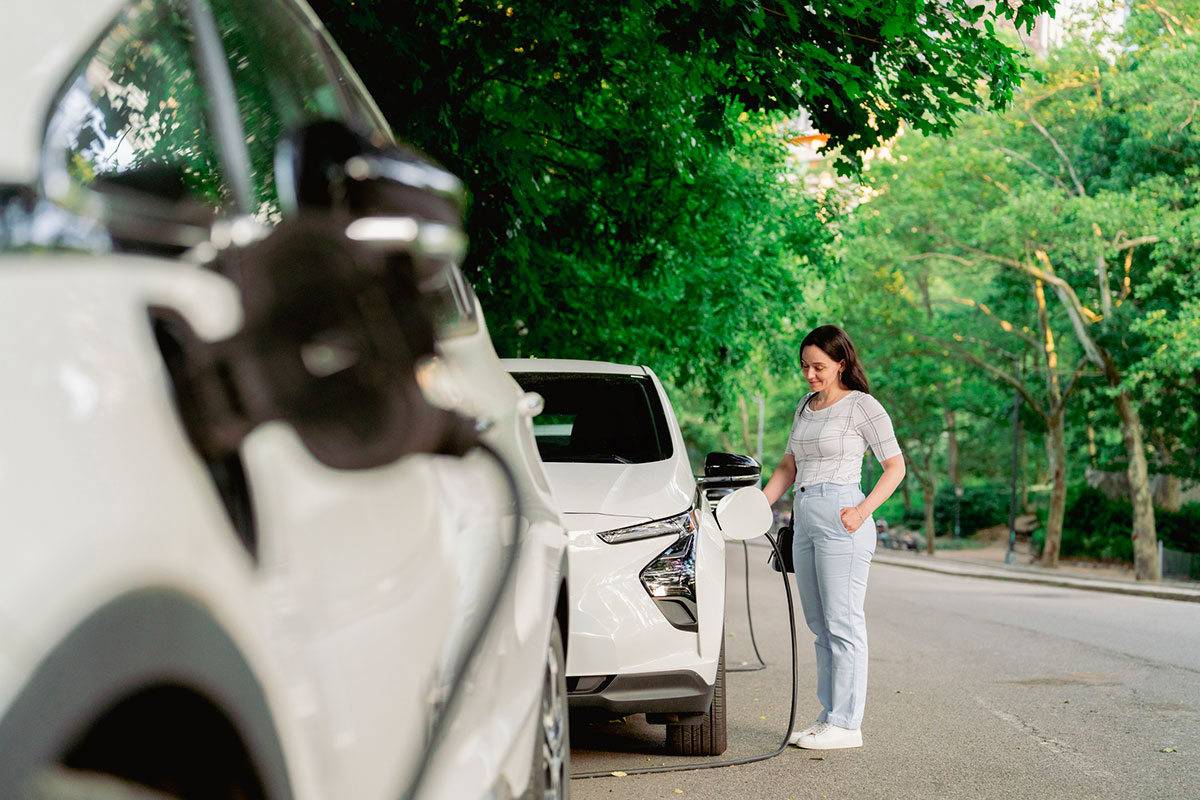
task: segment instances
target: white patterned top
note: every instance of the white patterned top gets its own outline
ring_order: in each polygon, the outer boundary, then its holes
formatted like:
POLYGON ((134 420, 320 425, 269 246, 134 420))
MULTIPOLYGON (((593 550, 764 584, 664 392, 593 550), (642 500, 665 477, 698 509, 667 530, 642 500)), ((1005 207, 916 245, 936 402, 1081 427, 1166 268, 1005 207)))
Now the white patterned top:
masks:
POLYGON ((826 483, 857 485, 861 480, 862 457, 868 445, 881 463, 901 453, 890 418, 880 403, 869 394, 854 390, 830 406, 819 410, 803 407, 811 394, 805 395, 797 409, 786 451, 794 456, 797 468, 795 487, 810 486, 826 483))

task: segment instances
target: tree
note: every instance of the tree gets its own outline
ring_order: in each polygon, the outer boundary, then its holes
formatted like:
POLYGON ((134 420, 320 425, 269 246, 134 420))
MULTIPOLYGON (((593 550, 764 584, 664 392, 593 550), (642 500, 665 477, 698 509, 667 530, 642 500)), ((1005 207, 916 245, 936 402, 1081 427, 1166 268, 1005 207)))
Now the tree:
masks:
POLYGON ((947 132, 965 108, 1005 104, 1020 79, 1020 58, 995 33, 995 20, 1006 19, 1026 27, 1052 0, 974 6, 963 0, 940 3, 751 3, 663 0, 643 3, 579 2, 522 7, 476 2, 326 0, 315 5, 401 136, 431 153, 466 180, 474 201, 467 228, 473 244, 468 270, 489 316, 499 351, 645 361, 682 386, 699 383, 712 403, 727 405, 751 390, 740 377, 761 356, 768 364, 792 357, 791 343, 771 334, 780 319, 820 288, 821 272, 830 270, 823 212, 796 181, 781 140, 779 114, 795 114, 802 105, 842 155, 842 169, 854 171, 861 155, 906 122, 932 133, 947 132), (983 96, 980 80, 991 81, 991 94, 983 96))
MULTIPOLYGON (((1187 34, 1147 40, 1145 28, 1134 26, 1144 44, 1109 61, 1090 43, 1056 52, 1045 66, 1047 81, 1027 86, 1011 113, 970 119, 949 142, 906 137, 897 151, 902 159, 875 174, 878 197, 858 211, 860 217, 878 216, 874 235, 891 239, 893 263, 939 263, 940 298, 974 310, 977 323, 954 331, 950 313, 920 336, 1016 388, 1046 422, 1048 451, 1056 488, 1051 503, 1046 559, 1053 564, 1056 529, 1060 528, 1067 400, 1080 388, 1089 404, 1103 396, 1113 409, 1131 489, 1136 573, 1145 581, 1156 577, 1154 511, 1149 488, 1149 454, 1159 468, 1194 471, 1195 433, 1184 422, 1197 406, 1197 365, 1183 345, 1194 340, 1200 289, 1192 264, 1200 253, 1196 212, 1199 142, 1190 131, 1196 104, 1176 97, 1180 83, 1200 93, 1200 44, 1187 34), (995 336, 1001 334, 1032 354, 1046 385, 1039 395, 1005 366, 1016 353, 995 336)), ((908 269, 916 288, 928 285, 931 276, 908 269)), ((1187 17, 1171 14, 1182 26, 1187 17)))

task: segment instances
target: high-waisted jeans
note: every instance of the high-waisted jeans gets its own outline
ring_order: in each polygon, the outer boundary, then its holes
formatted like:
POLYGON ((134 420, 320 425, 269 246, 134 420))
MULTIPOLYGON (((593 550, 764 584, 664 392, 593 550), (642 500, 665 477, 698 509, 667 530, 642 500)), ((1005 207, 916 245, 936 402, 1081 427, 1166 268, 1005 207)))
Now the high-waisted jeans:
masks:
POLYGON ((868 654, 864 606, 869 566, 875 549, 876 535, 874 520, 869 516, 852 535, 841 523, 840 510, 861 503, 865 496, 857 485, 820 484, 795 490, 793 525, 794 531, 793 552, 796 580, 806 622, 814 635, 818 679, 817 694, 823 710, 818 719, 848 729, 860 729, 866 699, 868 654))

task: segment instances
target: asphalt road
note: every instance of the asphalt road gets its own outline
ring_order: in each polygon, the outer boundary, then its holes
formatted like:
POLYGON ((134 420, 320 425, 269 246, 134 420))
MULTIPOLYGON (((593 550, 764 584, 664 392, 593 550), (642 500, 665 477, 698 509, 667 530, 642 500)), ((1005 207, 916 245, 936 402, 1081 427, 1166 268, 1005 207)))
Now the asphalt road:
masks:
MULTIPOLYGON (((799 798, 1015 800, 1019 798, 1161 798, 1200 800, 1200 604, 946 575, 875 564, 869 582, 870 687, 862 749, 817 753, 790 748, 774 759, 736 767, 654 775, 575 780, 571 783, 574 800, 694 797, 776 800, 799 798)), ((777 749, 786 731, 790 696, 788 619, 781 580, 765 567, 766 548, 750 545, 751 588, 756 638, 768 669, 729 674, 729 750, 722 758, 740 758, 777 749)), ((664 756, 663 729, 634 716, 618 723, 572 722, 573 771, 612 771, 704 761, 664 756)), ((755 661, 746 620, 741 546, 730 547, 727 658, 730 666, 755 661)), ((800 694, 797 719, 806 726, 817 713, 811 634, 798 618, 800 694)))

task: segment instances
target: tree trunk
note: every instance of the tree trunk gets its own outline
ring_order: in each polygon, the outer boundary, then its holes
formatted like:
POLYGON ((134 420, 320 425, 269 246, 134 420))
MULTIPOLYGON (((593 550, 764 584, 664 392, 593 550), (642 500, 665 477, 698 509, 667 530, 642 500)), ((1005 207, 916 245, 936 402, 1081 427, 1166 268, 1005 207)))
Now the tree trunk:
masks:
POLYGON ((1044 547, 1041 562, 1044 567, 1056 568, 1058 564, 1065 510, 1066 486, 1065 463, 1066 458, 1064 428, 1064 414, 1061 412, 1047 419, 1046 448, 1052 486, 1044 547))
POLYGON ((1135 575, 1138 581, 1159 581, 1156 531, 1152 495, 1149 484, 1147 463, 1143 442, 1142 429, 1128 389, 1122 388, 1116 399, 1117 410, 1122 422, 1122 431, 1128 459, 1128 473, 1133 511, 1133 527, 1132 534, 1135 562, 1135 575))
POLYGON ((1176 512, 1180 511, 1183 501, 1181 480, 1176 474, 1161 474, 1156 482, 1156 490, 1154 494, 1154 501, 1157 508, 1167 511, 1176 512))
POLYGON ((922 486, 924 505, 924 515, 925 533, 927 540, 927 552, 932 556, 935 551, 935 523, 934 518, 935 488, 932 482, 922 482, 922 486))
POLYGON ((903 503, 905 512, 911 512, 912 506, 911 494, 908 480, 904 480, 901 484, 903 503))

